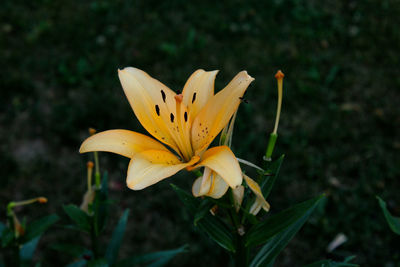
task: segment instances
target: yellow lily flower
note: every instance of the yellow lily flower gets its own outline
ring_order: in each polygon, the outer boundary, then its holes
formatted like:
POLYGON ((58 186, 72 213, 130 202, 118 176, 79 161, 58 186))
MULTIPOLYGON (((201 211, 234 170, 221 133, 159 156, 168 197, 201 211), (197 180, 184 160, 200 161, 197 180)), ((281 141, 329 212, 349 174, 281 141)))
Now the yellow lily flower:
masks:
POLYGON ((242 182, 242 175, 238 161, 228 146, 219 146, 208 149, 209 145, 229 121, 241 102, 241 98, 249 85, 254 79, 244 71, 240 72, 224 89, 214 95, 214 82, 217 71, 207 72, 203 70, 198 70, 192 74, 186 83, 181 94, 176 94, 166 86, 143 71, 132 67, 128 67, 118 72, 123 89, 136 116, 145 129, 157 140, 136 132, 125 130, 109 130, 94 135, 85 140, 81 145, 80 152, 105 151, 116 153, 131 158, 128 169, 126 182, 129 189, 140 190, 173 175, 184 168, 191 170, 200 167, 205 167, 205 172, 216 174, 214 179, 210 182, 210 187, 221 193, 219 186, 221 180, 232 188, 239 186, 242 182), (174 151, 171 152, 163 143, 174 151))

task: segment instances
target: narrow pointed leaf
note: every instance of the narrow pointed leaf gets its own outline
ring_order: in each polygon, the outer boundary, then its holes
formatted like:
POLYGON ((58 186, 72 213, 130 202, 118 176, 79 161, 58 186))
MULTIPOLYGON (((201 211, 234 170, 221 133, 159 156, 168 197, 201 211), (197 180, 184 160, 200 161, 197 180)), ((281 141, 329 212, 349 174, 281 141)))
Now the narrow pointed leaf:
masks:
POLYGON ((198 207, 198 208, 194 216, 194 225, 197 226, 198 221, 205 217, 206 215, 210 213, 210 210, 214 204, 213 202, 207 199, 203 199, 198 207))
POLYGON ((3 230, 7 229, 6 228, 6 227, 1 221, 0 224, 0 239, 1 239, 3 232, 3 230))
POLYGON ((23 243, 27 242, 40 235, 45 231, 52 225, 59 220, 58 216, 54 214, 53 214, 41 218, 27 225, 26 229, 25 234, 22 238, 21 242, 23 243))
POLYGON ((176 249, 156 252, 146 254, 138 256, 134 256, 121 261, 116 264, 115 267, 129 267, 141 264, 147 264, 147 266, 163 266, 166 264, 178 254, 185 252, 187 245, 181 247, 176 249))
POLYGON ((83 231, 90 232, 91 223, 90 222, 90 218, 87 214, 86 212, 85 212, 75 205, 71 204, 67 205, 64 205, 63 208, 66 213, 75 224, 83 231))
POLYGON ((35 250, 37 246, 41 236, 39 235, 23 245, 20 249, 19 253, 20 255, 20 259, 23 261, 30 261, 32 258, 35 250))
POLYGON ((96 234, 98 235, 104 230, 108 220, 109 208, 109 207, 111 203, 108 199, 108 174, 109 173, 105 172, 102 177, 102 183, 101 188, 96 190, 95 198, 92 207, 93 212, 94 210, 95 230, 96 234))
POLYGON ((269 265, 273 266, 273 263, 280 252, 285 248, 288 243, 300 229, 306 221, 308 217, 303 217, 302 219, 293 224, 283 231, 279 233, 269 240, 267 242, 259 251, 252 261, 249 267, 260 267, 269 265))
POLYGON ((386 204, 386 202, 379 197, 377 196, 378 201, 381 208, 383 212, 387 222, 392 231, 397 234, 400 235, 400 217, 396 217, 391 214, 388 210, 386 204))
POLYGON ((129 214, 129 209, 126 209, 120 219, 117 225, 114 230, 111 240, 108 245, 105 256, 109 265, 115 264, 114 263, 118 256, 118 254, 122 240, 123 239, 129 214))
POLYGON ((188 193, 177 186, 173 184, 170 184, 173 189, 178 195, 179 199, 180 199, 191 214, 193 215, 195 214, 200 203, 199 199, 195 198, 190 194, 188 194, 188 193))
POLYGON ((270 217, 269 217, 264 221, 250 228, 246 236, 245 243, 246 246, 254 246, 262 244, 266 242, 271 238, 278 234, 289 231, 291 226, 299 222, 302 226, 319 202, 323 196, 319 196, 296 205, 270 217))
POLYGON ((263 195, 265 199, 268 197, 277 178, 279 174, 280 168, 281 166, 285 155, 282 155, 281 157, 272 163, 268 170, 272 175, 273 176, 268 176, 264 178, 260 185, 263 195))

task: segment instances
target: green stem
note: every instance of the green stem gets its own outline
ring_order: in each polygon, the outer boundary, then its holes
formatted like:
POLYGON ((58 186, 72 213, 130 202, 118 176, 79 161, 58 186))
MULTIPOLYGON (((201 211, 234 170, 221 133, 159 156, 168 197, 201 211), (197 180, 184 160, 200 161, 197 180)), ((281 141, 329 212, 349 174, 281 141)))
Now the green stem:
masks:
POLYGON ((237 244, 236 248, 237 250, 235 254, 235 266, 240 267, 244 267, 248 265, 247 259, 248 257, 249 252, 248 248, 245 247, 244 243, 243 236, 237 234, 237 244))
POLYGON ((92 219, 92 225, 91 234, 90 232, 91 237, 92 249, 94 256, 95 259, 99 258, 99 249, 98 245, 97 230, 97 225, 95 216, 93 216, 92 219))
POLYGON ((98 152, 96 151, 94 152, 95 168, 95 183, 97 188, 100 188, 101 182, 100 176, 99 165, 98 152))

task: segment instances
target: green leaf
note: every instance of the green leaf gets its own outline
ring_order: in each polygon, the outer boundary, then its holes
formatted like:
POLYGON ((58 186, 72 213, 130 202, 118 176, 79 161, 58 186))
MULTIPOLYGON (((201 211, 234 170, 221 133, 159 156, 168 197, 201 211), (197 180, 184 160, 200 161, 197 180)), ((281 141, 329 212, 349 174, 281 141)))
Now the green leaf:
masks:
POLYGON ((194 225, 197 226, 198 221, 205 217, 209 212, 210 210, 215 204, 207 199, 203 199, 198 207, 196 212, 194 216, 194 225))
POLYGON ((349 262, 355 258, 355 256, 349 256, 342 262, 338 262, 330 260, 323 260, 315 262, 311 264, 306 265, 303 267, 356 267, 360 265, 356 264, 354 264, 349 262))
POLYGON ((245 246, 254 246, 262 244, 266 242, 271 238, 278 234, 289 230, 292 225, 297 224, 304 224, 307 219, 310 215, 319 202, 323 197, 322 195, 296 205, 283 211, 268 218, 264 221, 250 228, 246 236, 245 241, 245 246))
POLYGON ((3 232, 7 227, 5 225, 5 223, 4 225, 1 221, 0 224, 0 240, 2 237, 3 232))
POLYGON ((163 266, 166 264, 173 258, 178 254, 185 252, 187 245, 185 245, 181 247, 176 249, 156 252, 146 254, 138 256, 134 256, 121 261, 116 264, 115 267, 129 267, 140 264, 148 264, 148 266, 157 267, 163 266))
POLYGON ((111 240, 108 245, 105 256, 109 265, 115 264, 114 263, 117 258, 120 247, 125 231, 128 218, 129 214, 129 209, 126 209, 120 219, 117 225, 114 230, 111 240))
POLYGON ((20 249, 19 253, 21 261, 31 261, 32 257, 41 237, 40 235, 39 235, 23 245, 20 249))
POLYGON ((298 221, 286 229, 286 230, 279 233, 269 240, 267 242, 259 251, 252 261, 250 267, 266 266, 269 265, 273 266, 273 263, 280 252, 285 248, 288 243, 300 229, 305 222, 307 218, 303 220, 298 221))
POLYGON ((170 184, 173 189, 178 195, 178 196, 188 210, 193 215, 195 214, 200 203, 200 201, 196 198, 195 198, 190 194, 188 194, 188 193, 177 186, 173 184, 170 184))
POLYGON ((400 235, 400 217, 396 217, 392 215, 391 214, 388 210, 386 204, 386 202, 381 199, 381 198, 377 196, 376 199, 377 197, 380 206, 383 212, 387 222, 392 231, 397 234, 400 235))
MULTIPOLYGON (((203 218, 202 218, 196 222, 199 229, 206 233, 207 235, 222 247, 227 250, 233 252, 235 251, 235 248, 233 240, 233 236, 230 230, 226 224, 216 217, 209 214, 204 214, 203 218)), ((171 184, 173 188, 177 193, 179 197, 191 214, 195 215, 200 205, 200 201, 189 193, 181 189, 175 185, 171 184)))
POLYGON ((94 213, 95 227, 95 231, 96 235, 98 235, 104 230, 108 220, 109 208, 109 207, 111 203, 108 199, 108 174, 109 173, 105 172, 102 179, 102 183, 101 188, 96 190, 95 198, 92 206, 94 213))
POLYGON ((22 236, 21 243, 23 243, 27 242, 40 235, 45 231, 52 225, 59 220, 58 216, 54 214, 53 214, 41 218, 32 222, 32 223, 28 224, 26 228, 25 234, 26 235, 22 236))
POLYGON ((3 248, 8 246, 14 239, 14 232, 10 230, 12 229, 7 228, 3 230, 1 243, 3 248))
POLYGON ((203 231, 212 239, 218 244, 225 249, 229 251, 233 252, 237 251, 234 245, 232 232, 229 229, 225 223, 224 223, 219 219, 218 218, 211 215, 207 215, 201 220, 197 223, 198 227, 203 231))
POLYGON ((271 164, 268 169, 268 173, 272 173, 272 176, 268 176, 262 181, 260 185, 264 198, 266 198, 268 197, 277 178, 285 155, 282 155, 281 157, 272 163, 271 164))
POLYGON ((86 212, 85 212, 75 205, 71 204, 67 205, 64 205, 63 208, 66 213, 75 224, 83 231, 90 232, 91 227, 90 218, 87 214, 86 212))

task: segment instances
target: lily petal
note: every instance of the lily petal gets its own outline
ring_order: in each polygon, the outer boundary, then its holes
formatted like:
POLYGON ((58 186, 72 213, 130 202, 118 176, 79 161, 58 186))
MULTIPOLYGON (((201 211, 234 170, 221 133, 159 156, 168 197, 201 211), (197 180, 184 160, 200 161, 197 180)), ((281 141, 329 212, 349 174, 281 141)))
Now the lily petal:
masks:
POLYGON ((145 135, 135 132, 127 130, 115 129, 117 130, 110 130, 98 133, 86 139, 82 144, 79 151, 81 153, 97 151, 103 151, 116 153, 126 157, 131 158, 137 153, 147 150, 153 149, 158 150, 168 151, 169 150, 157 141, 145 135))
POLYGON ((239 212, 243 199, 244 195, 244 188, 242 185, 232 190, 233 194, 233 196, 235 207, 236 212, 239 212))
MULTIPOLYGON (((216 173, 212 171, 210 176, 211 178, 211 185, 208 192, 204 193, 204 191, 200 192, 201 191, 201 187, 203 180, 203 176, 197 178, 193 184, 192 189, 192 194, 196 197, 203 196, 203 195, 211 197, 215 199, 218 199, 222 197, 227 191, 229 187, 229 185, 216 173)), ((210 168, 205 168, 208 169, 210 168)))
POLYGON ((249 211, 249 213, 255 216, 256 216, 261 209, 262 205, 259 199, 260 198, 256 198, 255 202, 252 205, 249 211))
POLYGON ((256 201, 253 205, 252 208, 254 205, 260 205, 265 211, 269 211, 270 207, 269 203, 266 201, 263 195, 260 187, 254 180, 247 176, 248 175, 243 174, 244 180, 245 178, 246 183, 256 196, 256 201))
POLYGON ((168 151, 160 150, 147 150, 140 153, 136 154, 130 162, 128 169, 127 180, 127 186, 131 189, 136 190, 140 190, 144 188, 154 184, 164 179, 173 175, 188 166, 195 164, 199 160, 199 156, 194 156, 189 162, 185 163, 181 162, 174 154, 168 151))
POLYGON ((132 67, 129 67, 118 71, 119 77, 123 88, 129 102, 136 116, 145 129, 152 135, 160 141, 168 145, 178 153, 181 153, 175 138, 174 138, 171 125, 166 125, 170 122, 171 110, 175 110, 175 101, 174 97, 176 94, 166 86, 143 71, 132 67))
POLYGON ((213 177, 211 187, 208 193, 207 192, 207 196, 217 199, 221 198, 227 191, 229 187, 229 186, 221 177, 221 176, 215 173, 215 174, 213 177))
POLYGON ((228 146, 218 146, 207 150, 203 155, 201 161, 196 165, 191 168, 195 168, 204 166, 209 168, 216 172, 230 187, 235 188, 242 183, 242 175, 240 167, 238 162, 235 156, 228 146))
POLYGON ((198 114, 194 121, 193 121, 191 133, 193 147, 196 155, 201 154, 209 145, 212 141, 225 126, 237 109, 246 90, 249 84, 255 79, 248 75, 246 71, 242 71, 234 77, 234 78, 226 87, 211 98, 198 114))
POLYGON ((183 97, 183 103, 188 107, 190 119, 191 117, 193 120, 200 110, 205 106, 207 102, 214 94, 214 82, 218 71, 213 71, 207 72, 201 69, 196 71, 190 76, 185 85, 182 93, 183 97))

